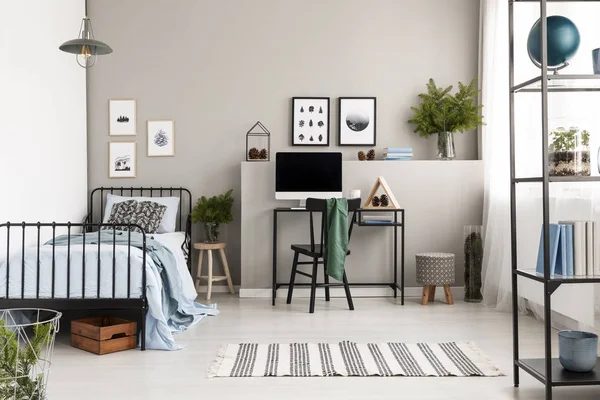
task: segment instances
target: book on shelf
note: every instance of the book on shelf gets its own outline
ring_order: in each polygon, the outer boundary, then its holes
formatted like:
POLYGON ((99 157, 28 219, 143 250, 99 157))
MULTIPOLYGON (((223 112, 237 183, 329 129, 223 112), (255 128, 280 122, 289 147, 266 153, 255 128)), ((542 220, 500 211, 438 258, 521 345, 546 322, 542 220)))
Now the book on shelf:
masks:
POLYGON ((364 223, 391 223, 394 221, 394 217, 390 215, 363 215, 361 221, 364 223))
POLYGON ((387 147, 389 148, 384 148, 384 153, 408 153, 412 154, 413 150, 412 148, 399 148, 387 147))
POLYGON ((586 227, 586 275, 590 276, 594 275, 594 221, 585 221, 586 227))
POLYGON ((383 160, 390 161, 406 161, 411 160, 412 157, 384 157, 383 160))
POLYGON ((552 275, 567 275, 567 251, 566 228, 566 224, 559 224, 559 237, 557 255, 555 264, 554 269, 550 271, 552 275))
MULTIPOLYGON (((552 275, 554 271, 556 266, 559 245, 560 235, 560 229, 559 224, 550 224, 549 228, 550 230, 550 271, 552 275)), ((537 263, 536 268, 536 272, 543 274, 544 272, 544 229, 542 228, 540 236, 540 243, 539 247, 537 263)))
POLYGON ((373 220, 363 220, 363 222, 361 223, 368 225, 388 225, 393 224, 393 221, 389 221, 373 220))
MULTIPOLYGON (((594 221, 559 221, 559 225, 564 227, 564 233, 561 229, 560 240, 566 242, 566 260, 561 254, 558 256, 559 262, 563 264, 554 268, 556 274, 568 276, 590 276, 597 275, 596 269, 598 265, 597 252, 598 245, 595 232, 597 227, 594 221)), ((562 247, 559 244, 559 252, 562 247)))

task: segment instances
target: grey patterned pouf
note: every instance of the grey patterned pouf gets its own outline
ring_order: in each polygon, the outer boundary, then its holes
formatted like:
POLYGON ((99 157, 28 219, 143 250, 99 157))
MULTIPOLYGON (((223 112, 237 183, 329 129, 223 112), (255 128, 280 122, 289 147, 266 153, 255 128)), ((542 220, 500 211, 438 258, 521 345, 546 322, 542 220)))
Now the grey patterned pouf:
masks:
POLYGON ((455 255, 451 253, 423 253, 416 255, 416 277, 417 283, 424 285, 422 304, 426 304, 430 301, 434 301, 436 286, 444 286, 447 304, 453 304, 453 301, 449 286, 455 282, 455 255))

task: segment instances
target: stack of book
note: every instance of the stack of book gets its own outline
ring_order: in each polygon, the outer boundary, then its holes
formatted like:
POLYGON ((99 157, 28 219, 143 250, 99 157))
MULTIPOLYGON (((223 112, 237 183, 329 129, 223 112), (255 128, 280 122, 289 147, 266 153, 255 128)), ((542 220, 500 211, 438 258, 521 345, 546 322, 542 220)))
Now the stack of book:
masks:
MULTIPOLYGON (((560 221, 559 224, 550 224, 550 271, 551 275, 571 276, 600 276, 600 238, 596 240, 595 229, 595 225, 593 221, 560 221)), ((542 228, 536 270, 539 273, 544 273, 543 232, 542 228)))
POLYGON ((393 223, 394 219, 393 215, 381 215, 379 212, 378 215, 363 215, 362 218, 362 224, 381 225, 388 225, 393 223))
POLYGON ((409 160, 413 157, 413 152, 412 148, 385 148, 384 151, 383 160, 398 161, 405 160, 409 160))

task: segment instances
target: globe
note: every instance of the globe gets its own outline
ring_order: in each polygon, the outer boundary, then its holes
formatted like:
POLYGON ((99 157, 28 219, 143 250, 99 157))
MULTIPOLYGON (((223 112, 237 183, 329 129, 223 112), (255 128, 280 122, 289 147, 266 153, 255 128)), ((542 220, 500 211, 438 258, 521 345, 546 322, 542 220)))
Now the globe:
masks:
MULTIPOLYGON (((561 16, 549 16, 547 19, 547 32, 548 68, 557 68, 564 67, 567 62, 575 55, 580 45, 580 34, 575 24, 568 18, 561 16)), ((533 25, 528 37, 527 46, 529 55, 533 62, 539 67, 542 62, 542 56, 540 39, 541 19, 533 25)))

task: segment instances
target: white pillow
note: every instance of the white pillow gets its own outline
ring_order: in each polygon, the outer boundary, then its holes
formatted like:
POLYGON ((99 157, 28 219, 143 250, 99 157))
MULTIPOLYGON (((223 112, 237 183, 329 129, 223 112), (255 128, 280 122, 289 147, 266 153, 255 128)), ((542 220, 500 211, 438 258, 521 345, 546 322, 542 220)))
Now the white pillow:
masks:
POLYGON ((127 200, 146 201, 151 201, 167 206, 166 210, 158 228, 157 233, 170 233, 175 232, 176 226, 177 215, 180 199, 179 197, 127 197, 110 194, 107 194, 105 211, 104 212, 103 223, 107 223, 110 216, 113 205, 127 200))

